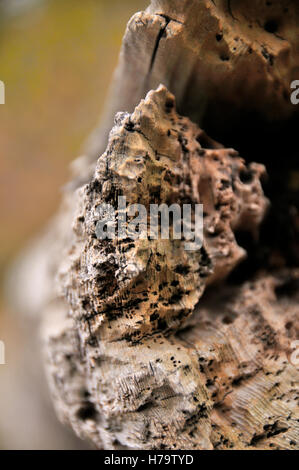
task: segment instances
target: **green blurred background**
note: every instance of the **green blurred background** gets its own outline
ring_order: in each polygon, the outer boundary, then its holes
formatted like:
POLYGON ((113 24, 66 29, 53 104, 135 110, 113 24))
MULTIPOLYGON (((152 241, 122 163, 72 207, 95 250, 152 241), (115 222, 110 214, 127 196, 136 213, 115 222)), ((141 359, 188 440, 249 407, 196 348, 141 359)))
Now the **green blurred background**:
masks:
MULTIPOLYGON (((6 104, 0 106, 0 180, 1 227, 0 234, 0 280, 4 280, 6 268, 33 235, 37 233, 57 208, 60 198, 60 189, 69 177, 69 163, 81 153, 85 140, 98 121, 117 60, 127 21, 137 11, 143 10, 150 1, 143 0, 0 0, 0 78, 6 85, 6 104)), ((35 390, 22 390, 20 358, 22 354, 19 347, 22 329, 16 326, 16 317, 4 306, 3 295, 0 295, 0 338, 7 343, 7 365, 0 367, 0 448, 44 448, 47 441, 49 449, 57 447, 57 440, 61 441, 61 448, 73 447, 72 436, 65 440, 63 432, 55 430, 56 423, 45 423, 43 431, 37 415, 45 413, 33 406, 35 390), (48 440, 45 428, 52 426, 48 440)))
POLYGON ((1 273, 9 260, 24 243, 46 221, 57 206, 60 196, 59 189, 68 177, 68 163, 78 155, 86 138, 98 119, 117 60, 122 38, 128 19, 137 11, 143 9, 150 2, 138 0, 56 0, 41 1, 8 0, 2 4, 0 27, 0 79, 6 84, 6 104, 0 106, 1 179, 0 190, 1 216, 0 259, 1 273), (7 10, 4 3, 14 5, 7 10), (26 3, 34 6, 25 8, 26 3))

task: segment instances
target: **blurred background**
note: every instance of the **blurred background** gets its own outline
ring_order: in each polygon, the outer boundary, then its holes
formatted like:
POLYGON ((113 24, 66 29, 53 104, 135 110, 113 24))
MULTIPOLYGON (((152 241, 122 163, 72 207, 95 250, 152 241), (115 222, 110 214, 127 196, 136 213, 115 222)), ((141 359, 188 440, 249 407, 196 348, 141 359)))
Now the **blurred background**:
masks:
POLYGON ((143 0, 0 0, 0 80, 6 84, 5 104, 0 106, 0 205, 1 212, 0 249, 0 340, 4 341, 6 348, 6 365, 0 365, 0 449, 61 449, 84 448, 85 444, 76 439, 59 424, 46 397, 44 401, 39 399, 34 380, 28 380, 28 375, 41 375, 41 371, 28 370, 28 363, 23 362, 22 340, 23 322, 5 301, 3 286, 7 268, 34 235, 38 233, 57 208, 60 200, 60 189, 69 177, 69 163, 81 153, 85 140, 98 121, 117 60, 127 21, 137 11, 143 10, 150 1, 143 0))

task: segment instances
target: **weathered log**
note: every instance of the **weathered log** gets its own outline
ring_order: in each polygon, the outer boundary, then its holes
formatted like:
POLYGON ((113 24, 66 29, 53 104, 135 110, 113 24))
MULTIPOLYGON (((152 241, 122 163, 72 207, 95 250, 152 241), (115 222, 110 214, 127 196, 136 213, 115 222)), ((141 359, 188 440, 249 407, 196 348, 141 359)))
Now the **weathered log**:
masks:
MULTIPOLYGON (((298 35, 294 34, 299 15, 297 2, 251 2, 154 0, 146 11, 135 15, 128 25, 114 82, 102 123, 90 140, 86 155, 74 163, 74 178, 66 189, 61 209, 19 270, 21 291, 17 297, 24 308, 42 319, 46 368, 55 407, 61 420, 70 425, 79 436, 90 441, 99 448, 118 449, 228 449, 292 449, 298 446, 298 423, 297 394, 298 368, 291 359, 293 342, 298 339, 298 271, 283 258, 276 272, 267 272, 268 265, 258 274, 245 273, 246 282, 233 286, 225 279, 246 256, 246 251, 238 241, 241 231, 258 240, 259 227, 268 206, 261 184, 265 169, 247 149, 245 162, 234 149, 227 148, 208 137, 197 124, 224 136, 230 126, 238 139, 238 119, 245 114, 267 121, 283 119, 287 122, 299 113, 289 102, 289 86, 298 68, 298 35), (185 250, 185 239, 101 240, 97 238, 98 207, 104 203, 115 207, 118 196, 125 196, 129 204, 141 203, 148 210, 151 203, 204 204, 203 246, 197 250, 185 250)), ((292 207, 294 234, 298 212, 292 207)), ((295 251, 293 238, 289 246, 295 251)))
POLYGON ((270 277, 236 290, 229 303, 218 294, 210 309, 198 304, 197 313, 184 323, 193 311, 206 286, 226 277, 245 254, 236 243, 233 230, 256 230, 267 205, 259 180, 264 168, 254 163, 247 169, 237 153, 214 142, 186 118, 177 115, 174 108, 174 97, 162 86, 155 92, 150 92, 133 113, 117 115, 106 152, 99 159, 92 180, 77 191, 77 208, 74 218, 74 235, 61 264, 59 277, 63 295, 69 300, 71 318, 66 318, 65 308, 58 316, 49 312, 44 332, 47 346, 47 364, 54 401, 62 419, 70 423, 79 435, 89 437, 98 447, 139 449, 168 448, 196 449, 261 447, 292 448, 296 440, 295 391, 292 384, 295 380, 297 370, 287 360, 290 344, 284 324, 294 324, 296 310, 293 299, 289 299, 288 313, 278 324, 280 301, 275 302, 274 286, 280 281, 270 277), (138 202, 146 207, 155 202, 203 203, 205 214, 203 247, 196 251, 185 251, 184 240, 124 239, 100 240, 94 235, 98 218, 97 207, 104 203, 115 204, 119 193, 131 204, 138 202))

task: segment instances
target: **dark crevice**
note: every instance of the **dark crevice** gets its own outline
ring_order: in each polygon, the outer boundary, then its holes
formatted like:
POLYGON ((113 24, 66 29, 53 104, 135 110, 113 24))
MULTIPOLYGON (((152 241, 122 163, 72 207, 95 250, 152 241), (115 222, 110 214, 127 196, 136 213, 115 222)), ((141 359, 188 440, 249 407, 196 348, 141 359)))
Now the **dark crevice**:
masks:
POLYGON ((154 407, 155 406, 153 402, 149 401, 150 402, 147 402, 139 406, 136 410, 136 412, 139 412, 148 410, 154 407))
POLYGON ((283 433, 287 432, 289 428, 287 427, 281 427, 278 422, 276 422, 272 424, 267 424, 264 426, 264 430, 265 431, 260 434, 255 434, 252 438, 249 444, 254 446, 255 445, 259 442, 270 438, 283 433))
POLYGON ((280 285, 275 288, 275 293, 277 298, 279 299, 285 297, 293 297, 297 294, 299 293, 299 279, 293 278, 289 278, 284 280, 280 285))
POLYGON ((237 19, 233 14, 233 13, 231 5, 231 0, 227 0, 227 5, 230 16, 235 20, 237 20, 237 19))
POLYGON ((95 408, 94 404, 90 402, 87 402, 78 410, 77 415, 78 419, 83 420, 81 421, 92 420, 96 420, 98 414, 96 409, 95 408))
MULTIPOLYGON (((240 107, 240 109, 217 102, 218 103, 210 103, 201 125, 208 135, 228 148, 235 148, 247 163, 254 162, 265 164, 268 177, 262 182, 265 195, 270 201, 270 206, 260 226, 259 237, 255 239, 250 233, 241 231, 236 233, 236 238, 239 245, 247 250, 248 257, 233 272, 229 279, 234 283, 240 283, 255 275, 260 268, 272 271, 284 267, 295 267, 299 265, 299 196, 297 176, 299 169, 299 161, 297 156, 299 119, 298 113, 291 118, 283 120, 278 118, 272 121, 262 118, 260 114, 246 111, 240 107)), ((250 178, 250 174, 242 173, 242 182, 245 183, 250 178)))
POLYGON ((170 21, 172 21, 178 23, 182 25, 184 25, 184 23, 176 19, 172 18, 167 15, 163 14, 159 14, 157 15, 163 18, 167 21, 168 21, 168 25, 170 21))
POLYGON ((270 33, 275 34, 278 30, 278 22, 275 20, 269 20, 265 23, 264 27, 265 31, 266 31, 270 33))
MULTIPOLYGON (((167 19, 165 18, 166 23, 165 24, 160 30, 156 39, 156 41, 152 55, 150 64, 149 73, 151 72, 155 61, 160 42, 166 31, 166 29, 171 20, 168 17, 167 19)), ((162 16, 161 14, 160 16, 162 16)))

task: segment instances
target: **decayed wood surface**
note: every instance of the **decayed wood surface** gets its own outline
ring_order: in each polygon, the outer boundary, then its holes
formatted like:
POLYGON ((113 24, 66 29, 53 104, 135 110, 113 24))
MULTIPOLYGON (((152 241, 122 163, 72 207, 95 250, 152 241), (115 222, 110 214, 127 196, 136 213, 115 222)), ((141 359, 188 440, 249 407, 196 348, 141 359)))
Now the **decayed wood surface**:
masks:
POLYGON ((223 148, 208 138, 196 125, 176 114, 173 97, 163 86, 149 93, 132 114, 124 113, 117 115, 106 152, 99 159, 90 182, 77 190, 77 207, 74 217, 72 242, 68 243, 60 266, 59 283, 71 309, 47 314, 44 330, 47 354, 47 366, 55 405, 62 420, 70 423, 79 435, 90 438, 99 448, 169 448, 194 449, 270 447, 293 448, 298 430, 296 414, 296 369, 288 361, 291 340, 296 334, 296 303, 294 299, 284 299, 287 309, 282 320, 280 299, 276 299, 275 286, 297 280, 295 272, 281 277, 264 276, 258 281, 230 293, 229 289, 215 295, 215 282, 224 278, 244 256, 244 250, 237 245, 233 231, 240 228, 256 231, 267 206, 259 180, 264 171, 263 166, 253 163, 247 168, 234 150, 223 148), (117 194, 125 195, 129 203, 178 202, 203 203, 205 210, 204 247, 196 252, 184 250, 184 240, 98 240, 94 233, 98 217, 96 208, 103 202, 114 204, 117 194), (214 301, 201 307, 200 299, 207 284, 214 301), (242 183, 242 175, 246 171, 252 176, 242 183))
POLYGON ((234 149, 227 149, 207 136, 198 126, 207 116, 225 127, 239 116, 239 106, 268 118, 277 116, 288 118, 297 111, 290 105, 287 93, 298 63, 298 35, 294 34, 299 14, 297 2, 274 2, 271 8, 258 2, 194 1, 161 1, 153 1, 146 11, 135 15, 128 24, 119 64, 101 127, 94 132, 85 156, 75 162, 73 180, 66 189, 61 209, 44 236, 28 254, 18 271, 21 281, 18 297, 24 308, 41 318, 46 368, 55 407, 61 420, 70 425, 79 436, 90 441, 100 449, 249 449, 253 448, 292 449, 298 447, 298 368, 290 360, 292 342, 298 338, 298 270, 285 267, 276 272, 262 272, 256 277, 234 287, 225 283, 225 279, 246 256, 246 250, 236 242, 236 232, 249 232, 257 239, 260 224, 269 205, 260 185, 266 169, 251 156, 247 165, 234 149), (103 202, 114 203, 119 194, 126 195, 128 204, 185 202, 204 203, 204 248, 194 252, 184 250, 184 240, 101 241, 96 238, 97 206, 103 202), (274 28, 273 17, 279 24, 279 32, 274 28), (23 272, 31 272, 26 283, 23 272))

